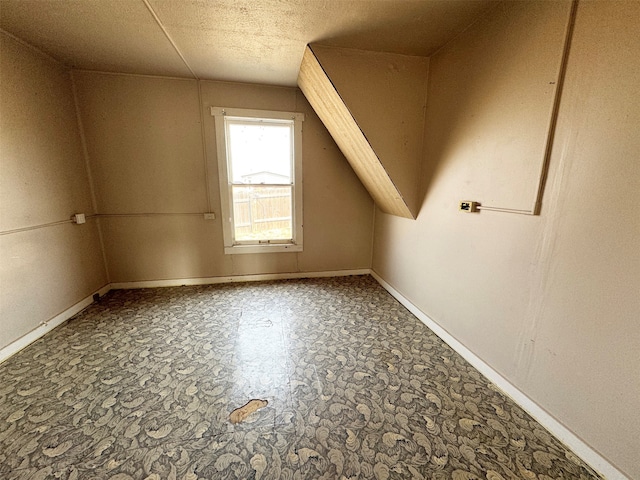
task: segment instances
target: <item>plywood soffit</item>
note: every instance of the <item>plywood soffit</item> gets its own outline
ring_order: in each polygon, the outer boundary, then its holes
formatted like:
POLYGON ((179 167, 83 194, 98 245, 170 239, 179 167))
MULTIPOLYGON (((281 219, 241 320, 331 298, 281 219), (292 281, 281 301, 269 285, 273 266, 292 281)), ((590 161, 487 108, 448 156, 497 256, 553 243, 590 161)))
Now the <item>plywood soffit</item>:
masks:
POLYGON ((376 204, 383 212, 406 218, 416 218, 418 203, 417 194, 424 119, 423 107, 425 102, 428 59, 370 52, 336 49, 327 50, 326 47, 306 46, 298 77, 298 85, 370 194, 376 204), (382 59, 392 68, 380 68, 381 60, 377 55, 396 56, 395 62, 388 62, 388 58, 382 59), (398 135, 409 124, 415 131, 410 139, 403 134, 398 135), (408 95, 395 95, 396 91, 412 92, 408 95), (388 111, 390 101, 394 103, 393 113, 388 111))

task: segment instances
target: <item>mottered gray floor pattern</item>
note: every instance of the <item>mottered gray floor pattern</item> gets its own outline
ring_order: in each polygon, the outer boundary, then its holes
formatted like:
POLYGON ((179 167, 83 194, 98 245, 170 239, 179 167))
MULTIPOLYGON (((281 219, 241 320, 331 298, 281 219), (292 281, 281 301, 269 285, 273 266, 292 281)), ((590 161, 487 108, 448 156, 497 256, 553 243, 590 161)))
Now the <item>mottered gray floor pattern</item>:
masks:
POLYGON ((72 319, 0 365, 0 478, 7 479, 360 479, 595 479, 597 475, 416 319, 369 276, 239 284, 113 291, 72 319), (268 404, 236 425, 229 421, 229 413, 253 399, 267 400, 268 404))

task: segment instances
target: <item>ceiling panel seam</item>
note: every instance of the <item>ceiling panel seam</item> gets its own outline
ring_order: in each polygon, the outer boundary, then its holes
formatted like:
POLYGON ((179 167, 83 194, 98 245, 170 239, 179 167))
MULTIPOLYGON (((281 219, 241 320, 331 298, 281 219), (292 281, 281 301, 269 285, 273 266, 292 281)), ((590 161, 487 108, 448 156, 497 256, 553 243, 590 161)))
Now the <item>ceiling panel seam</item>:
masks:
POLYGON ((73 72, 94 74, 116 76, 139 77, 143 78, 162 79, 192 82, 198 80, 187 76, 183 77, 165 75, 145 74, 124 72, 110 71, 98 70, 84 69, 72 68, 73 72))
POLYGON ((170 43, 185 65, 197 81, 199 78, 191 67, 182 53, 175 42, 170 35, 162 23, 160 19, 150 4, 148 0, 142 0, 167 39, 170 43))
POLYGON ((5 35, 14 40, 25 47, 29 49, 62 67, 69 68, 65 63, 58 59, 45 52, 39 48, 24 40, 1 28, 0 29, 0 33, 5 35))

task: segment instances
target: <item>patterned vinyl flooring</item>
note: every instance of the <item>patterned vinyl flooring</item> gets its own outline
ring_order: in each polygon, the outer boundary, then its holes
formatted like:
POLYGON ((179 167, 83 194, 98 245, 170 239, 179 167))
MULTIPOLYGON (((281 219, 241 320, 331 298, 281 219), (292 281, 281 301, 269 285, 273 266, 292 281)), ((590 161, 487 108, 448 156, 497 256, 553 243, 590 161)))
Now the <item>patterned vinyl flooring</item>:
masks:
POLYGON ((0 478, 11 479, 459 479, 584 479, 600 477, 423 325, 369 276, 348 277, 240 284, 113 291, 70 320, 0 365, 0 478), (229 422, 229 413, 253 399, 268 401, 239 424, 229 422))

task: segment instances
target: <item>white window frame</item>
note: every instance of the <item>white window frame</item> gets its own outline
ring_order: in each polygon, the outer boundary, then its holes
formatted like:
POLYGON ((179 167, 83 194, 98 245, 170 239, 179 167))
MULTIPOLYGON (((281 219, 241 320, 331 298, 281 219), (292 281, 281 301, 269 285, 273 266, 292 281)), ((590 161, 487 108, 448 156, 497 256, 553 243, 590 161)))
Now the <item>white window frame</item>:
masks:
POLYGON ((305 116, 301 113, 218 107, 211 107, 211 114, 215 119, 215 124, 219 181, 225 254, 240 254, 282 252, 303 252, 302 163, 302 124, 305 116), (227 153, 228 135, 225 118, 234 119, 242 119, 261 120, 267 123, 276 123, 280 120, 293 121, 293 132, 292 193, 292 240, 288 242, 276 241, 235 242, 234 235, 232 189, 232 181, 229 177, 229 161, 227 153))

